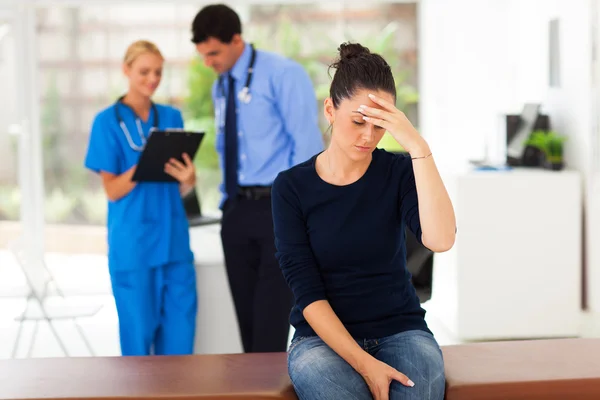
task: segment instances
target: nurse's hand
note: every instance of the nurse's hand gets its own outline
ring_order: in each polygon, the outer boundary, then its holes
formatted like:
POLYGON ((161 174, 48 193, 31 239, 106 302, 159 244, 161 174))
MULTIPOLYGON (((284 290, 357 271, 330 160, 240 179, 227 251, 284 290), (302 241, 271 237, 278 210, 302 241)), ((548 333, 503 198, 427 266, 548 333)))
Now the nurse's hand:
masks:
POLYGON ((165 165, 165 172, 179 181, 182 185, 189 186, 194 186, 196 182, 196 175, 195 168, 190 157, 185 153, 182 156, 184 163, 182 163, 178 160, 173 158, 168 161, 165 165))

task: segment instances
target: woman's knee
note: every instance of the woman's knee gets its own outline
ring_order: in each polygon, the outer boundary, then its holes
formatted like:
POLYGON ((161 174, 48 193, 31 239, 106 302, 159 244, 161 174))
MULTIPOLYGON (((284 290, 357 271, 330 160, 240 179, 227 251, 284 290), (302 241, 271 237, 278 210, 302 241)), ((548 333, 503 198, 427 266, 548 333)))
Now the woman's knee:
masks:
POLYGON ((390 387, 390 400, 444 400, 445 384, 445 377, 443 372, 435 376, 425 378, 420 376, 415 379, 411 378, 415 384, 413 387, 407 387, 397 382, 393 382, 390 387))
POLYGON ((293 385, 300 400, 307 400, 316 399, 331 400, 343 398, 350 400, 372 400, 370 392, 363 378, 346 362, 317 337, 301 339, 300 343, 292 345, 289 355, 289 372, 293 385))
POLYGON ((406 387, 398 382, 392 382, 390 389, 390 399, 411 399, 442 400, 444 396, 445 384, 444 363, 441 351, 433 336, 424 332, 407 332, 384 345, 377 358, 387 363, 404 374, 415 383, 415 387, 406 387))

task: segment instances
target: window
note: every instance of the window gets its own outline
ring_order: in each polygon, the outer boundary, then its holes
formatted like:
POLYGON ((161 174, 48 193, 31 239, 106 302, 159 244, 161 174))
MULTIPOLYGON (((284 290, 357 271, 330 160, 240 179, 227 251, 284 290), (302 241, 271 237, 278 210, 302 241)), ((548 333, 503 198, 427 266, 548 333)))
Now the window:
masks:
MULTIPOLYGON (((187 128, 203 128, 208 134, 196 159, 198 170, 198 187, 204 212, 216 211, 219 203, 218 185, 221 178, 214 146, 214 128, 210 89, 215 74, 203 67, 190 40, 190 23, 200 6, 192 5, 133 4, 122 5, 67 7, 43 7, 38 10, 39 62, 42 101, 41 105, 46 203, 46 221, 56 223, 104 225, 106 215, 106 200, 99 178, 83 169, 83 164, 91 123, 96 112, 110 104, 126 90, 126 83, 121 73, 121 60, 128 44, 141 38, 155 42, 166 57, 165 73, 155 99, 160 102, 171 104, 182 110, 187 128)), ((378 3, 362 5, 334 1, 308 4, 255 4, 235 7, 244 21, 244 38, 262 49, 271 50, 295 59, 304 65, 312 78, 320 105, 328 94, 329 81, 328 68, 340 43, 344 41, 358 41, 384 56, 392 65, 398 88, 398 107, 405 111, 413 123, 418 124, 417 105, 417 35, 415 3, 378 3)), ((379 146, 392 150, 400 149, 393 139, 387 134, 379 146)), ((327 131, 322 117, 322 131, 327 131)))

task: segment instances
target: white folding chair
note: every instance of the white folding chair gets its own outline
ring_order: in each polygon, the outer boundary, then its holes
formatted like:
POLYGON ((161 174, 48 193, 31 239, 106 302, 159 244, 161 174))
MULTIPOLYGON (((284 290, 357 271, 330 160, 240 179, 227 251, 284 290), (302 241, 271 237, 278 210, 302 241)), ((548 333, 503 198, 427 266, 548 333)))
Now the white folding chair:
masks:
POLYGON ((27 350, 27 358, 31 357, 32 352, 41 321, 46 321, 61 350, 66 357, 71 356, 52 321, 59 320, 71 320, 76 328, 90 355, 94 357, 94 351, 77 319, 96 315, 103 305, 94 305, 86 308, 76 307, 69 303, 52 273, 48 268, 44 260, 32 260, 23 249, 20 241, 15 241, 9 245, 9 249, 15 257, 26 279, 26 304, 24 312, 14 319, 20 322, 12 353, 12 358, 16 358, 17 353, 23 332, 23 326, 26 321, 33 321, 34 325, 32 337, 27 350), (49 304, 53 301, 60 300, 59 304, 49 304), (37 310, 31 308, 35 303, 37 310), (34 285, 39 281, 42 285, 34 285))

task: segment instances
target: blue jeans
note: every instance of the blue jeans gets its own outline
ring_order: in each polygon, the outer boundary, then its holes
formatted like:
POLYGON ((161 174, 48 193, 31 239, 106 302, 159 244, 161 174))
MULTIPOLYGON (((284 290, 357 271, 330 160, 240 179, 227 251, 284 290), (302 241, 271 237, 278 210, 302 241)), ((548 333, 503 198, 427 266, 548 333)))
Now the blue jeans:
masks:
MULTIPOLYGON (((405 375, 415 383, 415 387, 407 387, 396 381, 392 381, 389 394, 389 400, 403 399, 428 400, 440 400, 444 398, 445 384, 444 365, 441 349, 432 335, 426 331, 412 330, 379 339, 356 340, 363 349, 377 359, 393 367, 405 375)), ((355 370, 317 336, 298 337, 293 340, 288 351, 288 371, 294 387, 300 400, 332 400, 343 399, 363 400, 373 399, 368 386, 360 374, 355 370)))

